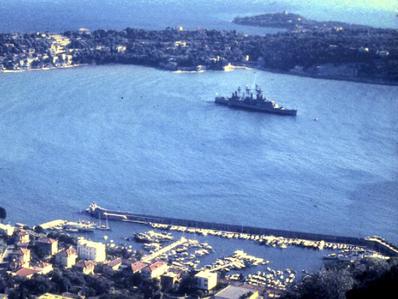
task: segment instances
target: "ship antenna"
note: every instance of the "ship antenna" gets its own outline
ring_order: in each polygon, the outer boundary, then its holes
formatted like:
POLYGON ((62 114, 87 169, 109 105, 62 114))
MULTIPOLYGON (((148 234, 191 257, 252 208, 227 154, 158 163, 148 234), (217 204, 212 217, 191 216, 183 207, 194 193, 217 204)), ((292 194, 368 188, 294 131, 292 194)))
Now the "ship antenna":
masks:
POLYGON ((256 82, 257 76, 257 72, 254 72, 254 78, 252 86, 253 91, 255 88, 256 90, 257 85, 256 82))

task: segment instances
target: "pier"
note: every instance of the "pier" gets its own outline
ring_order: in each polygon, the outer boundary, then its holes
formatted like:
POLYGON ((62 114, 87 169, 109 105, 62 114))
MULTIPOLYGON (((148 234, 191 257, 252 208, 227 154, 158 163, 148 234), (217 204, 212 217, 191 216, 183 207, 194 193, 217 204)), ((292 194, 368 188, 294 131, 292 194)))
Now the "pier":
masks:
POLYGON ((149 255, 142 257, 141 261, 147 263, 151 262, 151 261, 160 256, 177 247, 186 243, 187 241, 188 240, 182 237, 181 239, 155 252, 149 255))
POLYGON ((209 222, 175 218, 136 214, 126 212, 109 210, 101 207, 93 202, 86 211, 90 216, 98 218, 107 216, 109 220, 128 222, 134 222, 149 225, 153 223, 159 224, 170 225, 184 226, 188 228, 193 228, 215 230, 225 232, 246 234, 274 236, 295 239, 299 239, 312 241, 348 244, 374 250, 386 256, 398 256, 398 247, 378 237, 361 238, 357 237, 339 236, 333 235, 312 233, 274 229, 259 227, 209 222))

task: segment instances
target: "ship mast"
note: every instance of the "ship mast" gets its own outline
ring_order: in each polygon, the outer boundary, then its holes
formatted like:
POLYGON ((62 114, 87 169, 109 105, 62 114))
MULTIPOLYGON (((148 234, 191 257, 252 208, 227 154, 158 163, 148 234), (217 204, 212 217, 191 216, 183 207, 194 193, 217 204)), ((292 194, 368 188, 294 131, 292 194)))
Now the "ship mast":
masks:
POLYGON ((263 99, 262 92, 261 88, 256 84, 255 87, 256 95, 256 99, 259 101, 263 99))

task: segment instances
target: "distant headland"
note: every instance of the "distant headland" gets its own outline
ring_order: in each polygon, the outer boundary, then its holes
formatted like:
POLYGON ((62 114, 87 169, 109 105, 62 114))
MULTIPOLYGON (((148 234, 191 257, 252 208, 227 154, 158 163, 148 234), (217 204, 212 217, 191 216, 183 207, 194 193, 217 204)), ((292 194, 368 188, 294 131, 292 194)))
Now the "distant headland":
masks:
POLYGON ((320 22, 306 19, 299 15, 286 12, 247 17, 238 17, 233 20, 235 24, 284 28, 288 31, 263 36, 249 35, 233 31, 207 30, 185 30, 181 27, 161 30, 148 30, 128 28, 121 31, 83 29, 56 34, 46 32, 28 33, 0 33, 0 72, 12 72, 30 70, 72 67, 84 64, 108 64, 113 63, 143 65, 174 71, 228 70, 236 66, 250 67, 277 72, 306 76, 384 84, 398 85, 398 30, 376 28, 339 22, 320 22))

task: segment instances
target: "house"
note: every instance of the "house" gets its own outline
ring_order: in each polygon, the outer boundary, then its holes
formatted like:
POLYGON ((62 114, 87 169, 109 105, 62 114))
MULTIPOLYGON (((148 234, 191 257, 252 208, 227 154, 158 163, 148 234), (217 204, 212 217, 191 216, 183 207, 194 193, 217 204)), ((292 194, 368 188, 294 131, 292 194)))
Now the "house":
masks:
POLYGON ((133 273, 140 273, 142 270, 143 269, 148 265, 142 262, 138 261, 131 264, 131 269, 133 273))
POLYGON ((162 275, 160 280, 162 289, 167 290, 169 290, 175 288, 178 283, 179 283, 181 279, 181 275, 180 273, 172 272, 167 272, 162 275))
POLYGON ((29 266, 31 259, 31 254, 30 249, 24 247, 20 247, 17 252, 18 260, 18 265, 21 267, 29 267, 29 266))
POLYGON ((40 252, 45 256, 50 256, 55 255, 58 251, 58 240, 53 239, 49 238, 40 238, 42 239, 38 239, 35 244, 39 252, 40 252))
POLYGON ((77 252, 76 249, 71 246, 72 247, 70 247, 59 252, 56 256, 56 262, 60 265, 61 265, 65 268, 69 268, 73 267, 76 263, 77 256, 77 252))
POLYGON ((205 270, 200 272, 195 275, 196 284, 197 288, 204 290, 210 290, 214 288, 217 284, 218 280, 217 275, 217 273, 211 272, 209 270, 205 270))
POLYGON ((94 261, 88 260, 80 260, 76 265, 76 267, 82 271, 84 275, 93 275, 96 264, 94 261))
POLYGON ((26 244, 30 242, 30 237, 28 233, 25 230, 21 229, 16 232, 16 243, 21 244, 26 244))
POLYGON ((82 238, 78 240, 77 249, 78 254, 79 258, 83 259, 90 260, 97 262, 102 262, 106 260, 106 251, 105 244, 98 242, 90 241, 83 238, 82 238))
POLYGON ((142 269, 142 273, 145 278, 152 278, 150 279, 158 278, 167 271, 168 267, 166 263, 162 261, 157 261, 153 263, 148 265, 144 268, 142 269))
POLYGON ((116 50, 118 53, 122 53, 126 52, 127 48, 126 46, 122 45, 118 45, 117 47, 116 45, 116 50))
POLYGON ((214 299, 255 299, 259 298, 259 294, 257 290, 242 286, 238 286, 228 285, 228 286, 221 290, 215 294, 214 299))
POLYGON ((111 270, 115 271, 119 270, 119 269, 122 264, 122 260, 121 258, 117 258, 106 262, 105 265, 107 269, 108 267, 108 270, 111 270))
POLYGON ((13 235, 15 230, 15 227, 12 226, 7 224, 0 223, 0 232, 7 236, 8 236, 8 237, 13 235))
POLYGON ((53 267, 52 264, 44 262, 40 262, 40 263, 33 267, 33 269, 38 271, 38 274, 42 274, 44 275, 49 273, 53 271, 53 267))
POLYGON ((20 269, 13 274, 16 276, 23 277, 29 279, 35 274, 40 272, 39 271, 35 269, 27 268, 22 268, 20 269))

